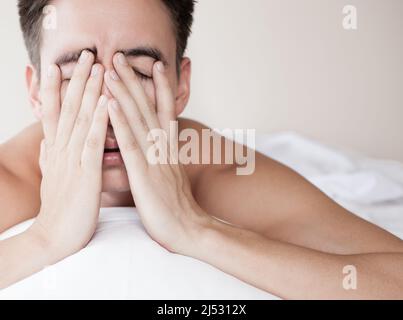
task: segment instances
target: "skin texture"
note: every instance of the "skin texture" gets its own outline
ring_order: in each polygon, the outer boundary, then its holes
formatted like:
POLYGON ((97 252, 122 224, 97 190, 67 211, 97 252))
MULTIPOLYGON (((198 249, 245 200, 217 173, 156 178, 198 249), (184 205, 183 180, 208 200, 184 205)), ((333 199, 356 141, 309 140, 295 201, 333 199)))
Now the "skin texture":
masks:
MULTIPOLYGON (((107 0, 95 1, 53 1, 59 13, 58 30, 45 34, 41 54, 41 77, 32 66, 27 68, 26 76, 32 104, 42 123, 33 125, 0 147, 0 202, 1 208, 0 232, 28 218, 38 217, 32 228, 23 234, 0 243, 0 288, 5 287, 79 250, 87 244, 94 232, 100 206, 136 205, 143 223, 150 236, 169 251, 202 260, 255 286, 284 298, 402 298, 403 290, 403 246, 401 240, 375 226, 360 219, 339 206, 293 171, 267 157, 257 154, 255 174, 248 176, 237 176, 233 165, 150 165, 144 158, 149 143, 145 138, 148 130, 155 128, 167 129, 169 122, 176 119, 186 106, 190 93, 190 59, 184 59, 180 65, 181 73, 177 78, 175 60, 175 39, 168 13, 158 0, 120 0, 111 5, 107 0), (118 139, 125 165, 117 167, 102 167, 101 155, 107 137, 118 139), (123 57, 119 51, 145 45, 156 47, 164 54, 164 63, 145 57, 123 57), (97 55, 87 51, 85 62, 57 67, 53 64, 63 53, 95 47, 97 55), (359 290, 347 291, 342 288, 343 268, 347 265, 356 265, 359 275, 359 290), (95 64, 99 69, 96 77, 90 75, 95 64), (97 104, 102 94, 108 102, 103 105, 97 104), (49 65, 53 66, 52 77, 47 76, 49 65), (68 233, 62 230, 74 230, 74 238, 68 233), (154 79, 144 79, 140 74, 146 74, 154 79)), ((205 126, 189 120, 179 119, 180 129, 192 128, 201 131, 205 126)))

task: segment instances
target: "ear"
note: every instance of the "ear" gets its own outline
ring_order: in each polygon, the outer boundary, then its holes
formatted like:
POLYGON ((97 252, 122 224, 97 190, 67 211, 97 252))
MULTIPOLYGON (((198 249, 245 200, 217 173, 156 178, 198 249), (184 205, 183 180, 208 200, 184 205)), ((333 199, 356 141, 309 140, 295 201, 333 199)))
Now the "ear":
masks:
POLYGON ((27 87, 30 101, 32 106, 35 117, 39 120, 41 120, 42 116, 41 106, 42 106, 41 100, 40 97, 40 83, 38 73, 34 66, 30 65, 28 65, 25 72, 26 82, 27 87))
POLYGON ((191 69, 191 60, 188 58, 184 58, 181 63, 180 70, 180 75, 177 89, 176 104, 176 116, 179 116, 184 110, 189 100, 190 96, 191 69))

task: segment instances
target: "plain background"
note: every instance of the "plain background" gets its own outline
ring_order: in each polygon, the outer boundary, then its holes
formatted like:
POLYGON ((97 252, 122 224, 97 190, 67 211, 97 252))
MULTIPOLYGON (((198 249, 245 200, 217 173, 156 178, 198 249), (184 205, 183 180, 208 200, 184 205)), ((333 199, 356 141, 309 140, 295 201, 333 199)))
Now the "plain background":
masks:
MULTIPOLYGON (((184 115, 202 122, 214 128, 254 128, 261 133, 270 133, 282 131, 294 131, 334 146, 355 150, 369 156, 403 160, 403 0, 397 0, 277 0, 199 0, 196 10, 195 23, 188 53, 193 61, 192 98, 184 115), (342 27, 343 15, 342 10, 345 5, 355 5, 358 11, 358 31, 347 31, 342 27)), ((15 0, 9 0, 0 2, 0 37, 2 44, 0 55, 1 70, 0 87, 2 98, 0 116, 0 140, 6 139, 34 121, 26 93, 24 71, 27 57, 20 33, 15 0)))

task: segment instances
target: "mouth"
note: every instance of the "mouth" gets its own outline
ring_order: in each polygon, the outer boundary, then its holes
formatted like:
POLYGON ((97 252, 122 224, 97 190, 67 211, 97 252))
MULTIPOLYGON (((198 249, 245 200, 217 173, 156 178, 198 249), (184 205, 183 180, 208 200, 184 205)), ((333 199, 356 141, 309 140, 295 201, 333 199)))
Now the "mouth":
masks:
POLYGON ((119 153, 120 153, 120 149, 117 147, 113 147, 115 148, 105 148, 104 150, 104 154, 119 153))
POLYGON ((117 142, 115 137, 113 136, 107 136, 105 145, 104 150, 103 161, 103 165, 106 167, 121 166, 124 164, 120 149, 117 142))
POLYGON ((106 139, 104 149, 104 153, 107 154, 112 153, 116 153, 120 152, 119 146, 116 138, 112 129, 111 128, 110 132, 108 128, 108 133, 106 139))
POLYGON ((106 167, 120 167, 124 165, 124 162, 119 148, 106 148, 104 149, 103 162, 103 166, 106 167))

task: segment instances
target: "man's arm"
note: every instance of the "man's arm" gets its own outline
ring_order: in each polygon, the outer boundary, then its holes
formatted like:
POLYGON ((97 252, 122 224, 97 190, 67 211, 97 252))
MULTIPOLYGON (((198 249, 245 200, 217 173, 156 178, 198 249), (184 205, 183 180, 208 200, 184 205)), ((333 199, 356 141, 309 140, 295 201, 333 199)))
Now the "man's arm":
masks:
POLYGON ((40 140, 43 136, 40 124, 36 124, 29 127, 8 142, 0 145, 0 233, 21 222, 33 218, 38 214, 40 206, 40 173, 38 161, 40 140))
POLYGON ((343 255, 329 254, 289 244, 271 240, 256 233, 227 225, 218 221, 213 221, 208 225, 194 229, 195 233, 190 239, 198 239, 198 241, 189 241, 190 247, 185 250, 185 254, 206 262, 237 278, 261 289, 287 299, 403 299, 403 253, 386 253, 343 255), (347 266, 354 269, 347 269, 349 273, 345 273, 347 266), (357 285, 352 287, 348 283, 357 285))
POLYGON ((0 290, 9 286, 20 280, 40 271, 45 267, 54 263, 50 258, 48 243, 45 239, 40 237, 32 228, 16 236, 0 242, 0 290))
MULTIPOLYGON (((175 101, 162 63, 158 62, 153 67, 153 77, 156 89, 157 109, 150 105, 136 75, 127 63, 122 63, 123 56, 119 53, 114 58, 114 66, 119 77, 109 73, 105 78, 107 87, 116 99, 109 106, 110 117, 127 170, 132 193, 144 226, 151 238, 170 251, 200 259, 244 281, 285 298, 311 297, 356 298, 369 297, 396 298, 402 296, 403 272, 399 267, 403 261, 403 253, 393 253, 393 246, 383 239, 383 246, 392 253, 339 255, 272 240, 256 232, 232 226, 212 218, 218 211, 210 208, 222 209, 222 213, 237 207, 226 204, 238 197, 249 204, 249 208, 244 208, 243 214, 251 216, 259 213, 259 218, 264 218, 264 212, 270 208, 273 213, 286 206, 285 201, 291 202, 289 198, 283 198, 273 204, 264 197, 275 200, 272 194, 259 193, 266 185, 270 187, 264 191, 277 191, 273 185, 303 198, 314 190, 313 197, 306 199, 309 208, 315 212, 321 209, 331 210, 333 202, 329 199, 323 205, 315 208, 315 201, 321 201, 319 190, 308 188, 308 194, 304 189, 311 186, 297 183, 304 180, 290 170, 283 171, 293 177, 278 175, 270 176, 276 180, 255 177, 256 181, 242 179, 236 176, 231 182, 239 189, 235 194, 228 191, 235 191, 229 183, 223 184, 217 174, 222 173, 225 179, 235 174, 231 167, 215 170, 215 174, 210 176, 210 188, 217 192, 217 185, 225 188, 220 197, 214 198, 209 210, 203 210, 195 200, 192 190, 201 203, 209 198, 199 199, 210 194, 206 191, 200 193, 201 182, 208 173, 188 166, 187 175, 182 166, 169 161, 165 164, 148 162, 148 152, 153 144, 147 138, 150 128, 160 128, 168 133, 170 124, 174 119, 175 101), (346 292, 343 287, 343 270, 346 265, 354 265, 358 270, 361 284, 357 292, 346 292)), ((333 234, 334 239, 330 239, 328 247, 339 250, 357 250, 337 242, 338 238, 333 234)), ((165 154, 169 160, 177 155, 174 148, 165 154)), ((328 222, 310 220, 320 228, 322 223, 329 229, 328 222)), ((169 147, 162 138, 158 143, 159 147, 169 147)), ((303 201, 288 207, 292 209, 304 205, 303 201)), ((260 174, 273 172, 257 168, 260 174)), ((384 235, 376 233, 365 237, 370 238, 384 235)), ((305 233, 299 240, 304 241, 309 234, 305 233)), ((361 232, 354 226, 352 233, 361 232)), ((375 244, 370 244, 366 248, 373 249, 375 244)), ((319 240, 323 235, 319 232, 316 236, 319 240)), ((300 215, 311 211, 298 211, 300 215)), ((287 222, 288 216, 280 222, 287 222)), ((296 219, 299 224, 304 219, 296 219)), ((321 242, 328 241, 322 237, 321 242)))
MULTIPOLYGON (((192 190, 198 204, 207 212, 222 220, 265 236, 271 239, 325 252, 339 254, 350 254, 384 252, 403 252, 403 241, 382 229, 360 218, 343 208, 298 174, 289 168, 261 154, 256 153, 256 168, 255 173, 249 176, 237 176, 235 165, 187 166, 186 170, 192 181, 192 190)), ((207 127, 189 120, 182 120, 181 129, 191 127, 199 131, 207 127)))

